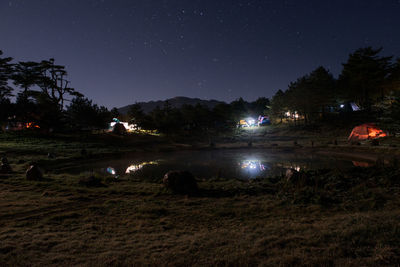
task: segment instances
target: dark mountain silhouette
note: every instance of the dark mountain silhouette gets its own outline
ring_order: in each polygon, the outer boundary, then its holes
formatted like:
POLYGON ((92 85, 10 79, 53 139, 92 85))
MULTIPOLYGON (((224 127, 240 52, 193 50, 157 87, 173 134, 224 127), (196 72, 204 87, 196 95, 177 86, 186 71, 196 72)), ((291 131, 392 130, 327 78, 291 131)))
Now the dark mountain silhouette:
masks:
MULTIPOLYGON (((225 102, 214 100, 204 100, 196 98, 192 98, 179 96, 180 97, 176 97, 165 100, 154 101, 144 102, 138 102, 145 113, 148 113, 155 109, 158 105, 161 108, 163 108, 167 100, 171 106, 171 107, 175 108, 179 108, 184 105, 194 105, 192 106, 199 104, 206 106, 211 109, 215 107, 217 105, 225 102)), ((118 109, 121 114, 126 114, 128 111, 131 105, 127 105, 118 109)))

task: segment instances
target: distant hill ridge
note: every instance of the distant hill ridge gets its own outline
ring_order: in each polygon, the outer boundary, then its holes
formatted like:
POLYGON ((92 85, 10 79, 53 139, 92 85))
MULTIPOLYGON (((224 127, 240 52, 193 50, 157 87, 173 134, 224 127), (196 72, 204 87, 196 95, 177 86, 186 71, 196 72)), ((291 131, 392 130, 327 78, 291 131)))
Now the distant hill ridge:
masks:
MULTIPOLYGON (((180 96, 179 96, 177 97, 176 97, 164 100, 144 102, 138 102, 142 109, 145 113, 148 113, 152 111, 158 106, 161 108, 163 108, 166 102, 167 100, 173 108, 179 108, 183 106, 184 105, 194 105, 192 106, 199 104, 206 106, 211 109, 215 107, 217 105, 226 102, 214 100, 204 100, 197 98, 192 98, 180 96)), ((118 109, 121 114, 127 114, 130 108, 133 104, 118 108, 120 109, 118 109)))

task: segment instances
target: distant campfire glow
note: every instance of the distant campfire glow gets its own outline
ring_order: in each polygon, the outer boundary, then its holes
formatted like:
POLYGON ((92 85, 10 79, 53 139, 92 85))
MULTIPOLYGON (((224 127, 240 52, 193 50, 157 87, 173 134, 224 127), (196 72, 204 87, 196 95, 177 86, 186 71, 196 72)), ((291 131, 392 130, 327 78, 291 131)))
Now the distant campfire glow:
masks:
POLYGON ((27 129, 40 128, 38 125, 33 122, 29 122, 25 124, 25 126, 27 129))

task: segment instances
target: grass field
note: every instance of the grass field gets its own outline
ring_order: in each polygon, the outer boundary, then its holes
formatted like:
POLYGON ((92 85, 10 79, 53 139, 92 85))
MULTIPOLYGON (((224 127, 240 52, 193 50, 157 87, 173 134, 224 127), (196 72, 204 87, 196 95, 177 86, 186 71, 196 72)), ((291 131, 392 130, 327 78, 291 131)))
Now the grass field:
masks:
MULTIPOLYGON (((142 178, 126 176, 118 178, 98 176, 102 183, 100 187, 90 187, 79 184, 79 180, 90 175, 85 172, 79 175, 55 174, 52 170, 53 166, 67 162, 79 163, 82 159, 80 149, 84 146, 94 157, 123 151, 123 146, 108 145, 104 142, 82 142, 77 139, 16 138, 4 135, 0 145, 0 151, 7 154, 14 172, 0 175, 0 265, 31 265, 35 266, 52 265, 83 265, 96 266, 119 265, 245 265, 319 265, 328 266, 337 265, 358 266, 395 265, 400 262, 400 174, 396 160, 389 165, 369 168, 355 168, 345 173, 330 170, 312 171, 297 174, 289 179, 285 177, 246 181, 218 178, 207 180, 197 177, 200 192, 194 196, 174 195, 165 189, 160 181, 152 181, 142 178), (29 162, 39 160, 46 171, 43 181, 27 181, 23 175, 29 162), (49 148, 57 155, 57 159, 47 159, 49 148)), ((144 148, 132 142, 132 146, 139 150, 144 148)), ((138 144, 155 141, 141 140, 138 144)))

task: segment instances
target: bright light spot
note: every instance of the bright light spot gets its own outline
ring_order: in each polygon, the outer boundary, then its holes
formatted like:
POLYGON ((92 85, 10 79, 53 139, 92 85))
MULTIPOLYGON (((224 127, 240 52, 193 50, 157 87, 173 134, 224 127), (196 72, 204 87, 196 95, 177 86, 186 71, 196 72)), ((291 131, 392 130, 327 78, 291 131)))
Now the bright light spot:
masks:
POLYGON ((342 104, 341 103, 340 108, 344 108, 344 104, 342 104))
POLYGON ((116 172, 114 168, 110 167, 109 167, 106 169, 107 173, 114 175, 116 174, 116 172))
POLYGON ((266 169, 265 165, 260 162, 262 161, 258 160, 245 160, 240 163, 239 164, 242 169, 255 170, 265 171, 266 169))
POLYGON ((145 162, 137 164, 133 164, 128 167, 125 172, 126 174, 133 173, 143 168, 144 166, 149 165, 158 165, 158 162, 156 161, 152 161, 148 162, 145 162))
POLYGON ((138 124, 130 124, 127 122, 122 122, 115 118, 114 118, 112 122, 110 123, 109 124, 109 131, 112 131, 114 126, 118 123, 121 123, 129 133, 130 132, 136 131, 141 129, 136 125, 138 124))

